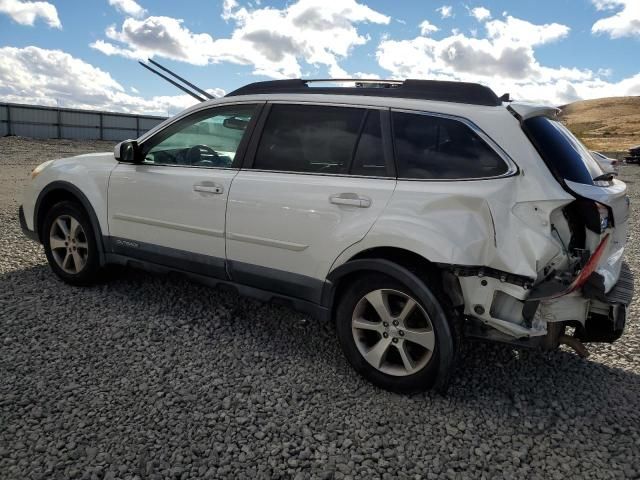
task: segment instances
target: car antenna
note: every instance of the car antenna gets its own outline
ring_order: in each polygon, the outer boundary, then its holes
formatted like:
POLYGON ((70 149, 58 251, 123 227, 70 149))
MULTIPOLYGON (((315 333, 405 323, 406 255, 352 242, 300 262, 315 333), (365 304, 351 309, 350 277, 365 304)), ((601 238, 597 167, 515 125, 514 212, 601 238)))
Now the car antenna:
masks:
MULTIPOLYGON (((205 101, 206 99, 188 88, 184 86, 158 71, 146 64, 141 61, 138 61, 139 64, 148 70, 157 75, 191 96, 201 102, 205 101)), ((167 69, 163 67, 162 68, 170 73, 180 80, 184 81, 192 87, 196 87, 188 82, 174 74, 167 69)), ((214 98, 208 94, 206 95, 210 98, 214 98)))

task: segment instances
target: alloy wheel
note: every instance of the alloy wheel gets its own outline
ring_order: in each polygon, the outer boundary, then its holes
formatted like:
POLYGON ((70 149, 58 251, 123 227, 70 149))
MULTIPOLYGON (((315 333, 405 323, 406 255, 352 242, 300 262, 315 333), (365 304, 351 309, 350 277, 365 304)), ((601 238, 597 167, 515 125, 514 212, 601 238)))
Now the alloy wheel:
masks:
POLYGON ((58 266, 66 273, 75 275, 81 272, 87 263, 88 251, 88 241, 85 232, 81 225, 75 218, 70 215, 59 215, 51 225, 49 236, 49 243, 52 255, 58 266))
POLYGON ((413 374, 424 368, 432 357, 435 346, 435 335, 432 323, 427 313, 414 298, 403 292, 391 289, 378 289, 368 293, 358 301, 352 315, 352 334, 357 347, 365 360, 376 369, 384 373, 395 376, 405 376, 413 374))

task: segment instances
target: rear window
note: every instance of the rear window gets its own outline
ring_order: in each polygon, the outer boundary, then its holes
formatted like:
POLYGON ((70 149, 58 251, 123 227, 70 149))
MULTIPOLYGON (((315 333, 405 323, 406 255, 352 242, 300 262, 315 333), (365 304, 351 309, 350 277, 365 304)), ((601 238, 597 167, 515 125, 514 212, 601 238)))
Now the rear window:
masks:
POLYGON ((561 122, 540 116, 527 119, 524 123, 525 131, 543 159, 557 179, 563 179, 579 183, 593 185, 593 179, 604 174, 598 163, 592 156, 589 151, 561 122))

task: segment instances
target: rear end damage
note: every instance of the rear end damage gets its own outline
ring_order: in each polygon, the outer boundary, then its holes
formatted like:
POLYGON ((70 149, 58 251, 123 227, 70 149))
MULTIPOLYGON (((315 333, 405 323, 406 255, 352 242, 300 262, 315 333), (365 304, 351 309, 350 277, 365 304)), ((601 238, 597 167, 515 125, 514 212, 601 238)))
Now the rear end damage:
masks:
POLYGON ((528 118, 526 112, 520 117, 525 131, 556 179, 575 200, 555 205, 551 202, 532 202, 515 205, 512 212, 526 223, 540 218, 539 225, 546 229, 548 242, 557 246, 556 253, 549 258, 536 258, 537 278, 519 277, 484 267, 472 269, 453 266, 446 274, 458 281, 449 280, 450 284, 458 284, 460 288, 460 307, 464 308, 466 336, 549 350, 566 343, 584 357, 587 353, 582 342, 613 342, 622 335, 626 321, 626 310, 633 296, 633 275, 623 260, 629 214, 629 202, 624 183, 602 173, 584 146, 565 128, 550 118, 540 119, 539 115, 550 115, 550 111, 531 111, 528 118))
POLYGON ((613 226, 602 228, 606 223, 601 203, 579 199, 561 209, 561 216, 555 215, 555 223, 550 223, 550 229, 562 247, 562 253, 541 268, 537 279, 528 279, 482 267, 475 269, 456 267, 449 269, 446 275, 456 279, 460 287, 460 297, 465 300, 457 303, 465 306, 466 336, 552 350, 565 343, 582 355, 587 354, 580 342, 613 342, 622 335, 626 321, 626 309, 633 296, 633 277, 629 268, 622 260, 621 238, 626 237, 626 222, 621 225, 622 234, 613 226), (572 338, 565 335, 569 326, 574 330, 572 338))

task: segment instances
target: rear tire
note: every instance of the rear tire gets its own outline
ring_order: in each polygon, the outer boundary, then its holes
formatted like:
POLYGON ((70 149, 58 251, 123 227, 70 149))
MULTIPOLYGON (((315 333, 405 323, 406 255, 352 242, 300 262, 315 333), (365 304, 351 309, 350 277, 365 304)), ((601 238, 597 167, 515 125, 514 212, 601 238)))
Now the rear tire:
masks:
POLYGON ((90 285, 99 280, 100 264, 95 234, 88 216, 82 206, 72 201, 62 201, 51 207, 45 216, 40 234, 42 239, 47 259, 54 273, 65 282, 74 285, 90 285))
POLYGON ((440 345, 446 332, 439 332, 433 319, 442 310, 439 303, 427 304, 420 301, 418 296, 402 283, 389 276, 378 273, 368 273, 360 276, 343 291, 336 310, 336 326, 339 342, 347 359, 354 369, 373 384, 387 390, 403 393, 412 393, 430 389, 435 384, 440 362, 440 345))

